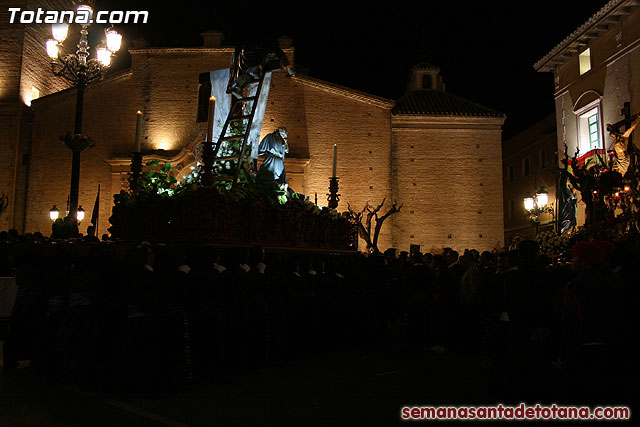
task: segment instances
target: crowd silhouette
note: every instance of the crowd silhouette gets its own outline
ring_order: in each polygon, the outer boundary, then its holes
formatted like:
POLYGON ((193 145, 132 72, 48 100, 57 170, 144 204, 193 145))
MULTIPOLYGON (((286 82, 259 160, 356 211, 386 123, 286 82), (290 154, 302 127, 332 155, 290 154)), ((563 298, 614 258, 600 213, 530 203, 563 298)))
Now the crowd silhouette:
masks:
POLYGON ((634 363, 631 347, 639 259, 631 246, 604 242, 576 242, 565 256, 553 260, 539 254, 537 242, 526 240, 510 250, 480 252, 470 249, 460 253, 446 247, 441 254, 387 251, 383 254, 265 251, 262 247, 240 248, 193 247, 127 243, 93 238, 68 241, 49 240, 38 234, 21 236, 14 232, 0 232, 0 277, 14 277, 18 290, 3 350, 5 371, 15 369, 21 360, 30 360, 32 371, 51 383, 73 383, 101 389, 164 393, 188 383, 226 381, 237 374, 334 349, 392 345, 382 338, 396 335, 408 351, 428 357, 453 357, 470 354, 480 362, 477 368, 487 370, 492 395, 504 399, 581 399, 626 398, 634 363))

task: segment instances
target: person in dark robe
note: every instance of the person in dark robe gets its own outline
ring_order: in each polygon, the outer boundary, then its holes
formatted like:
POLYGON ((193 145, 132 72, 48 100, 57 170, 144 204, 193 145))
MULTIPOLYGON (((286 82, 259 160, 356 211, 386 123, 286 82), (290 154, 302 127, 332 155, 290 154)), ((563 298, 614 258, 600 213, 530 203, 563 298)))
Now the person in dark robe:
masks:
POLYGON ((257 177, 258 180, 267 180, 271 179, 281 188, 286 190, 288 184, 284 162, 285 154, 289 152, 289 147, 287 141, 287 129, 284 127, 279 127, 277 130, 265 136, 259 144, 258 155, 264 155, 264 160, 258 172, 257 177))
POLYGON ((567 184, 567 177, 564 173, 560 179, 560 195, 559 199, 560 201, 560 225, 561 229, 560 234, 564 234, 577 225, 577 198, 567 184))
POLYGON ((243 90, 248 84, 258 80, 262 69, 267 71, 276 70, 280 68, 287 71, 287 76, 294 76, 295 72, 286 55, 280 47, 278 42, 274 40, 260 40, 254 41, 246 42, 236 47, 234 55, 238 64, 239 74, 235 81, 230 86, 231 91, 236 97, 241 98, 243 90))

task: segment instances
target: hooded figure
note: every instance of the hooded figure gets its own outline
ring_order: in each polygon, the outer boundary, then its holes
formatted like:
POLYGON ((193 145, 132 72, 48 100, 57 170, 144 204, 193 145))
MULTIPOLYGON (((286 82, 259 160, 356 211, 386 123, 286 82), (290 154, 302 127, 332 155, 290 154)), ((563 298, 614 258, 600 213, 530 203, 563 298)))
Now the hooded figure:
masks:
POLYGON ((287 140, 287 131, 285 127, 279 127, 277 130, 265 136, 260 143, 258 151, 258 155, 264 155, 264 160, 258 172, 257 177, 258 180, 267 179, 272 179, 281 187, 287 187, 287 178, 284 163, 285 154, 289 151, 287 140))

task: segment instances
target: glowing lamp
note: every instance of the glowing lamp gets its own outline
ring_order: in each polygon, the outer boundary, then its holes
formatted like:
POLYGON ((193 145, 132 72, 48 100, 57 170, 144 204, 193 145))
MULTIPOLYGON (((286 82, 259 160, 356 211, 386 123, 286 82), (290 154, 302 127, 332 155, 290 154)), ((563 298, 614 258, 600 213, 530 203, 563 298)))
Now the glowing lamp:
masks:
POLYGON ((536 202, 539 207, 543 207, 547 205, 548 203, 548 194, 547 190, 542 187, 541 187, 539 191, 536 194, 536 202))
POLYGON ((52 33, 53 37, 58 43, 62 43, 66 38, 68 33, 68 29, 69 25, 66 23, 58 23, 56 24, 52 24, 52 33))
POLYGON ((105 47, 101 47, 96 50, 97 60, 105 67, 109 66, 111 62, 111 51, 105 47))
POLYGON ((535 205, 534 199, 529 193, 524 199, 524 206, 527 211, 530 211, 534 209, 534 203, 535 205))
POLYGON ((78 12, 85 13, 85 11, 88 11, 90 15, 93 11, 90 5, 86 4, 82 4, 78 6, 77 11, 78 12))
POLYGON ((59 211, 55 204, 51 209, 50 208, 49 215, 51 220, 54 221, 59 218, 59 211))
POLYGON ((117 32, 116 30, 112 28, 105 30, 106 40, 107 47, 110 52, 115 53, 120 49, 122 40, 122 35, 117 32))
POLYGON ((80 222, 84 219, 85 213, 84 208, 83 210, 82 206, 79 206, 77 210, 76 217, 78 222, 80 222))
POLYGON ((53 39, 49 39, 46 43, 46 48, 48 56, 53 59, 57 59, 58 57, 58 43, 57 41, 53 39))
POLYGON ((630 186, 625 186, 624 189, 625 192, 629 192, 630 190, 630 186))

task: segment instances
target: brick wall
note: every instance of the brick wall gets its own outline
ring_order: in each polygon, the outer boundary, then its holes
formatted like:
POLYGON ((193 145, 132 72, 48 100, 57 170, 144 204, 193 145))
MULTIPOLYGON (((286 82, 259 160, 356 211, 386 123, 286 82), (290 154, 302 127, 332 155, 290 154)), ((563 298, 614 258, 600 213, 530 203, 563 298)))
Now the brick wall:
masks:
POLYGON ((0 39, 3 44, 0 53, 0 193, 7 195, 10 203, 5 212, 0 218, 0 229, 14 228, 23 231, 24 212, 31 137, 31 124, 32 112, 27 106, 31 100, 33 87, 37 88, 42 96, 64 89, 68 84, 52 75, 44 43, 51 35, 50 25, 38 24, 11 24, 8 7, 17 7, 24 10, 35 10, 39 7, 50 10, 67 8, 70 2, 66 1, 2 1, 0 9, 0 39))
MULTIPOLYGON (((306 112, 310 162, 305 171, 305 192, 312 198, 317 192, 319 205, 326 205, 329 181, 332 171, 333 145, 337 143, 338 149, 337 175, 340 177, 339 186, 340 199, 338 211, 346 211, 349 203, 354 210, 360 211, 366 203, 377 205, 386 197, 388 204, 391 200, 391 179, 390 142, 391 138, 390 111, 392 104, 364 99, 354 99, 335 92, 329 87, 306 81, 304 91, 304 103, 306 112)), ((393 220, 389 219, 385 224, 380 235, 379 246, 382 249, 390 246, 393 220)), ((365 248, 362 241, 360 248, 365 248)))
MULTIPOLYGON (((408 251, 410 243, 421 243, 424 250, 444 247, 488 249, 503 244, 500 134, 501 119, 469 119, 449 118, 441 122, 422 118, 412 130, 390 115, 394 102, 301 76, 288 79, 279 71, 273 77, 262 133, 266 134, 283 125, 289 129, 290 159, 304 166, 304 175, 294 182, 296 191, 304 192, 312 200, 317 192, 319 205, 325 205, 332 165, 333 144, 338 144, 338 171, 341 199, 338 210, 345 211, 348 203, 358 211, 367 203, 377 206, 385 197, 387 207, 395 200, 404 204, 402 212, 385 221, 379 243, 380 250, 392 246, 408 251), (461 159, 452 166, 453 156, 461 159)), ((133 150, 137 109, 144 112, 143 152, 164 148, 175 154, 189 143, 196 123, 198 79, 200 73, 229 66, 232 49, 148 49, 132 51, 132 70, 117 73, 88 89, 85 96, 84 132, 95 139, 96 147, 81 153, 80 202, 88 214, 80 229, 86 229, 99 182, 102 190, 99 234, 106 232, 114 193, 120 190, 120 174, 105 161, 125 163, 129 152, 133 150)), ((32 161, 29 173, 27 231, 50 233, 49 210, 54 203, 63 211, 69 189, 71 153, 57 138, 61 133, 72 128, 76 93, 71 90, 35 101, 32 161)))
POLYGON ((393 159, 394 163, 394 196, 404 204, 402 211, 396 215, 394 223, 394 246, 401 250, 409 250, 410 244, 420 244, 422 251, 440 252, 443 247, 451 247, 457 250, 471 249, 486 250, 503 246, 503 227, 500 129, 503 119, 461 118, 454 117, 440 118, 414 118, 394 117, 393 159))

